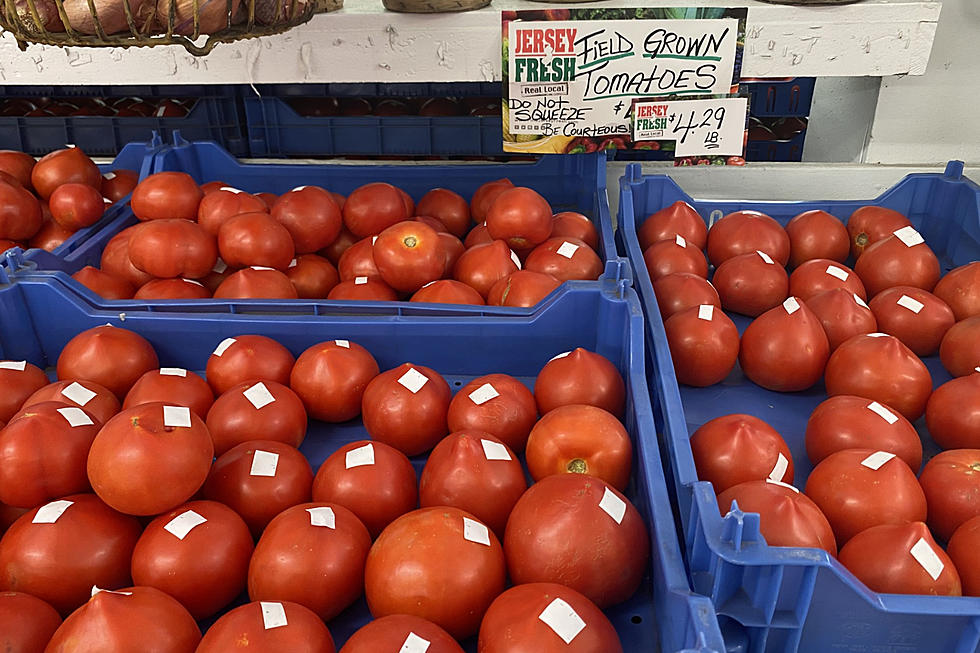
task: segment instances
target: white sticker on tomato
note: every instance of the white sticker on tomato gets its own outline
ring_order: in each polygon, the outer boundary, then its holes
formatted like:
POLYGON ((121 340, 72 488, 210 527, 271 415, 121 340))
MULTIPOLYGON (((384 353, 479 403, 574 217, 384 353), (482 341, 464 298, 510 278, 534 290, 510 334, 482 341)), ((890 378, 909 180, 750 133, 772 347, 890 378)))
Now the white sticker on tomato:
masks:
POLYGON ((489 534, 489 529, 483 524, 463 516, 463 538, 469 541, 487 546, 491 546, 489 534))
POLYGON ((297 266, 297 259, 295 258, 293 258, 290 262, 288 266, 288 268, 292 268, 297 266))
POLYGON ((427 653, 431 642, 419 636, 413 632, 410 632, 406 638, 398 652, 399 653, 427 653))
POLYGON ((760 250, 756 250, 756 252, 763 261, 767 264, 774 265, 774 260, 766 253, 760 250))
POLYGON ((368 277, 364 276, 357 276, 359 277, 355 277, 354 282, 355 285, 362 285, 367 284, 368 280, 368 277))
POLYGON ((166 368, 160 368, 159 373, 164 376, 174 376, 186 378, 187 370, 183 368, 172 368, 168 367, 166 368))
POLYGON ((853 297, 856 303, 860 306, 864 308, 869 308, 867 304, 860 296, 855 293, 853 293, 853 297))
POLYGON ((842 281, 847 281, 849 274, 846 270, 836 266, 831 265, 827 267, 826 272, 829 275, 837 278, 842 281))
POLYGON ((348 469, 361 466, 369 466, 375 464, 375 454, 372 442, 348 451, 345 456, 345 468, 348 469))
POLYGON ((196 280, 188 279, 180 279, 184 282, 187 283, 201 287, 204 287, 202 283, 196 280))
POLYGON ((250 269, 258 271, 273 271, 276 269, 271 267, 265 266, 250 266, 250 269))
POLYGON ((273 477, 276 475, 279 457, 279 453, 270 452, 262 450, 257 450, 253 453, 253 457, 250 469, 250 476, 263 477, 273 477))
POLYGON ((307 188, 309 186, 303 185, 302 186, 298 186, 292 189, 290 192, 298 192, 303 190, 307 188))
POLYGON ((882 466, 895 457, 895 454, 883 451, 878 451, 861 460, 861 465, 866 467, 875 471, 879 470, 882 466))
POLYGON ((244 192, 240 189, 233 187, 228 186, 224 186, 219 188, 220 191, 226 191, 235 194, 240 194, 244 192))
POLYGON ((924 239, 919 232, 910 226, 906 226, 892 233, 908 247, 912 247, 924 243, 924 239))
POLYGON ((713 305, 700 305, 698 309, 698 318, 702 320, 708 321, 712 321, 713 317, 714 307, 713 305))
POLYGON ((572 352, 569 351, 565 351, 567 352, 561 353, 551 358, 549 361, 550 362, 566 357, 572 352))
POLYGON ((23 361, 0 361, 0 369, 5 369, 17 371, 24 371, 26 368, 26 361, 22 360, 23 361))
POLYGON ((890 335, 885 333, 876 332, 874 333, 865 334, 869 337, 876 338, 887 337, 890 335))
POLYGON ((918 314, 924 308, 924 304, 907 295, 903 294, 897 301, 897 305, 901 306, 916 314, 918 314))
POLYGON ((91 590, 90 597, 94 597, 98 594, 110 594, 124 596, 131 596, 134 594, 132 592, 128 592, 115 590, 109 590, 100 588, 96 585, 93 585, 91 590))
POLYGON ((413 367, 412 367, 401 376, 397 382, 414 394, 418 392, 428 381, 428 378, 413 367))
POLYGON ((103 200, 104 204, 110 205, 114 203, 113 200, 109 199, 110 198, 103 197, 103 200))
POLYGON ((243 394, 250 403, 258 410, 271 403, 275 402, 275 398, 263 382, 259 382, 244 391, 243 394))
POLYGON ((867 405, 867 408, 878 415, 890 425, 898 421, 898 417, 881 404, 875 401, 874 401, 867 405))
POLYGON ((77 146, 74 144, 67 144, 64 146, 68 149, 75 149, 77 146))
POLYGON ((795 297, 789 297, 782 304, 787 313, 791 315, 800 309, 800 305, 795 297))
POLYGON ((54 524, 74 502, 70 500, 63 499, 50 502, 39 508, 32 519, 32 523, 37 524, 54 524))
POLYGON ((929 575, 934 581, 938 579, 944 568, 944 564, 930 545, 924 538, 921 538, 911 547, 910 552, 912 556, 929 575))
POLYGON ((73 382, 62 390, 61 394, 73 402, 83 407, 98 394, 77 382, 73 382))
POLYGON ((180 540, 184 540, 189 532, 198 526, 207 522, 207 519, 193 510, 188 510, 174 518, 164 526, 164 529, 176 537, 180 540))
POLYGON ((178 427, 188 428, 192 426, 190 408, 182 406, 175 406, 165 405, 163 408, 163 423, 165 427, 179 428, 178 427))
POLYGON ((522 268, 520 260, 516 253, 512 250, 510 252, 510 256, 512 260, 518 269, 519 270, 523 269, 522 268))
POLYGON ((376 235, 372 237, 372 244, 373 246, 376 242, 378 238, 376 235))
POLYGON ((675 243, 679 246, 686 249, 687 245, 686 240, 681 235, 677 234, 676 236, 675 234, 675 243))
POLYGON ((350 344, 348 340, 334 340, 335 344, 339 347, 350 349, 350 344))
POLYGON ((587 625, 584 621, 566 601, 556 597, 539 615, 538 619, 547 625, 557 635, 564 641, 566 645, 570 644, 587 625))
POLYGON ((307 511, 310 515, 310 522, 312 526, 323 527, 335 529, 335 514, 331 507, 326 506, 321 507, 308 508, 307 511))
POLYGON ((222 259, 218 259, 212 269, 213 272, 220 274, 226 271, 228 266, 222 259))
POLYGON ((57 412, 61 414, 69 424, 71 427, 75 427, 94 424, 93 420, 83 411, 79 408, 75 407, 65 407, 57 409, 57 412))
POLYGON ((155 113, 155 117, 163 117, 163 116, 166 111, 167 107, 166 105, 162 105, 160 106, 159 106, 155 113))
POLYGON ((579 248, 579 246, 567 241, 566 241, 558 248, 557 253, 562 256, 568 259, 571 259, 579 248))
POLYGON ((117 175, 113 172, 109 172, 102 175, 105 180, 110 180, 115 179, 117 175))
POLYGON ((781 487, 791 490, 799 495, 800 490, 794 486, 781 481, 770 479, 766 479, 766 483, 772 484, 781 487))
POLYGON ((499 394, 493 386, 489 383, 485 383, 473 391, 468 395, 469 399, 476 405, 482 405, 488 401, 499 396, 499 394))
POLYGON ((780 452, 776 462, 768 477, 769 479, 777 481, 782 481, 787 470, 789 462, 787 458, 780 452))
POLYGON ((508 461, 513 460, 507 450, 506 446, 500 443, 484 439, 481 439, 481 443, 485 456, 488 461, 495 460, 499 460, 508 461))
POLYGON ((212 355, 220 357, 224 354, 227 349, 236 342, 236 338, 226 338, 217 346, 212 355))
POLYGON ((264 629, 268 630, 288 625, 287 619, 283 604, 276 602, 260 602, 264 629))
POLYGON ((610 488, 606 487, 602 498, 599 503, 599 507, 617 522, 617 524, 621 524, 626 512, 626 503, 613 492, 610 488))

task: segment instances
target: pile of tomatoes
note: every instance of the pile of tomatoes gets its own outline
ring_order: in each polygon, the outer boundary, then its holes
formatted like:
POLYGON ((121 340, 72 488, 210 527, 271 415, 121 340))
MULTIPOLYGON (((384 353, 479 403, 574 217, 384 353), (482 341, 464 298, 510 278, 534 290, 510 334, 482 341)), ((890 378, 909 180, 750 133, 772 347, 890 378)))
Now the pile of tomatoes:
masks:
POLYGON ((44 371, 22 360, 0 363, 0 533, 0 649, 21 651, 131 653, 149 640, 160 653, 228 652, 247 640, 256 651, 334 652, 328 623, 364 596, 374 619, 350 638, 343 653, 396 650, 459 653, 461 641, 478 634, 480 652, 571 651, 614 653, 622 650, 617 633, 602 610, 634 595, 649 563, 649 537, 641 515, 624 494, 630 482, 633 444, 621 421, 627 406, 624 379, 608 359, 581 348, 557 355, 540 370, 531 389, 509 374, 490 374, 467 381, 455 394, 438 371, 409 362, 383 372, 370 352, 352 340, 325 340, 295 355, 268 336, 242 335, 222 340, 200 365, 203 377, 187 369, 162 367, 152 344, 133 331, 108 325, 83 331, 67 343, 56 362, 57 381, 50 384, 44 371), (331 438, 331 429, 360 418, 366 439, 331 438), (309 450, 333 451, 316 470, 299 449, 310 430, 309 450), (202 638, 197 622, 217 618, 202 638))
POLYGON ((105 98, 89 98, 79 97, 65 98, 37 97, 35 98, 11 98, 0 103, 0 117, 59 117, 82 116, 131 117, 186 117, 196 100, 192 98, 144 99, 139 97, 105 98))
POLYGON ((759 418, 743 414, 721 416, 701 426, 690 438, 699 478, 712 482, 723 515, 735 501, 742 510, 761 514, 761 531, 770 545, 824 548, 873 590, 881 592, 980 596, 980 475, 980 261, 967 264, 942 275, 938 257, 903 214, 869 205, 856 210, 845 224, 825 211, 808 211, 793 218, 784 228, 771 217, 755 211, 740 211, 724 216, 709 229, 694 208, 681 201, 649 217, 638 232, 660 309, 678 381, 699 388, 726 381, 738 363, 745 378, 776 393, 804 391, 823 381, 828 398, 810 414, 805 433, 806 454, 814 467, 802 492, 793 486, 793 458, 783 436, 759 418), (933 441, 945 450, 930 459, 916 478, 923 460, 923 444, 913 424, 922 416, 933 441), (936 355, 953 379, 937 387, 922 358, 936 355), (725 311, 754 318, 742 334, 725 311), (708 281, 709 263, 714 266, 713 283, 708 281))
POLYGON ((138 182, 136 174, 128 170, 116 170, 103 175, 94 162, 77 147, 70 147, 50 153, 36 161, 33 157, 22 152, 7 150, 0 151, 0 253, 14 247, 36 247, 50 251, 59 246, 77 230, 90 226, 101 218, 107 206, 123 198, 131 192, 138 182))
POLYGON ((107 299, 278 299, 397 300, 478 305, 533 306, 565 280, 596 280, 603 271, 596 227, 586 216, 571 211, 554 214, 548 202, 533 189, 515 186, 506 178, 481 185, 469 202, 451 189, 433 188, 416 202, 403 190, 384 182, 365 184, 345 197, 316 186, 301 186, 279 196, 268 193, 250 194, 217 181, 200 186, 183 172, 162 172, 147 177, 134 189, 131 205, 139 223, 116 234, 103 250, 100 269, 86 267, 72 276, 81 283, 107 299))

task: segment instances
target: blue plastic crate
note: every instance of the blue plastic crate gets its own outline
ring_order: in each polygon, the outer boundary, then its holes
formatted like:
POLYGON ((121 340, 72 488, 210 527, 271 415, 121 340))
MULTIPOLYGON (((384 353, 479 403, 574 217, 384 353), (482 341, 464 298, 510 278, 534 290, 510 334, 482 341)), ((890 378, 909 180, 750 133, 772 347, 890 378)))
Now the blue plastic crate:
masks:
MULTIPOLYGON (((767 546, 759 531, 758 515, 734 512, 722 519, 711 483, 698 480, 689 442, 690 434, 708 420, 730 413, 748 413, 767 421, 783 435, 793 455, 796 486, 803 487, 811 469, 802 438, 810 411, 826 397, 822 384, 802 393, 774 393, 745 380, 738 366, 725 382, 706 388, 678 387, 662 322, 637 238, 637 230, 647 216, 677 200, 689 201, 709 223, 734 210, 758 209, 785 225, 795 214, 820 208, 844 220, 859 206, 879 205, 905 213, 938 255, 944 271, 980 258, 980 186, 962 177, 963 163, 951 162, 943 174, 911 174, 877 198, 860 201, 777 202, 765 201, 697 201, 666 176, 642 176, 640 166, 631 164, 621 182, 619 232, 634 270, 635 281, 648 322, 647 359, 655 415, 666 424, 661 446, 669 468, 668 481, 675 498, 686 545, 686 554, 693 588, 711 598, 720 619, 728 650, 774 653, 845 651, 954 651, 961 653, 980 650, 980 598, 907 596, 873 593, 823 550, 767 546)), ((935 356, 925 359, 937 386, 950 378, 935 356)), ((926 460, 938 451, 919 422, 926 460)), ((751 319, 732 315, 741 333, 751 319)))
MULTIPOLYGON (((554 354, 581 346, 605 355, 616 365, 627 381, 627 407, 625 424, 635 444, 634 480, 627 492, 650 527, 652 561, 641 588, 632 599, 607 611, 629 652, 694 650, 706 653, 722 651, 722 640, 710 601, 691 592, 686 576, 662 468, 644 368, 642 311, 635 291, 622 285, 616 292, 601 292, 580 282, 563 285, 556 300, 535 316, 517 321, 507 319, 460 317, 429 320, 391 316, 378 318, 355 315, 327 319, 313 316, 255 316, 231 312, 201 315, 166 315, 94 310, 58 283, 25 280, 0 293, 0 358, 25 359, 44 368, 53 365, 65 343, 79 331, 109 322, 141 334, 155 346, 162 364, 201 370, 210 352, 221 339, 245 333, 267 335, 284 344, 296 355, 317 342, 338 338, 351 338, 371 351, 384 370, 407 361, 429 366, 443 374, 454 390, 478 375, 495 372, 512 374, 530 385, 538 371, 554 354), (56 310, 57 319, 47 319, 56 310)), ((360 421, 335 426, 312 422, 302 449, 315 469, 338 447, 366 436, 360 421)), ((329 624, 339 646, 369 617, 363 600, 329 624)))
POLYGON ((804 117, 809 115, 812 102, 816 79, 811 77, 799 77, 786 80, 766 80, 742 81, 739 85, 749 92, 749 114, 756 117, 804 117))
POLYGON ((253 91, 262 96, 287 97, 387 97, 409 98, 430 97, 501 97, 501 82, 459 82, 447 83, 424 82, 420 83, 339 83, 317 84, 266 84, 242 87, 247 97, 253 91))
POLYGON ((746 145, 745 160, 752 162, 802 162, 806 133, 806 129, 790 139, 776 140, 749 140, 746 145))

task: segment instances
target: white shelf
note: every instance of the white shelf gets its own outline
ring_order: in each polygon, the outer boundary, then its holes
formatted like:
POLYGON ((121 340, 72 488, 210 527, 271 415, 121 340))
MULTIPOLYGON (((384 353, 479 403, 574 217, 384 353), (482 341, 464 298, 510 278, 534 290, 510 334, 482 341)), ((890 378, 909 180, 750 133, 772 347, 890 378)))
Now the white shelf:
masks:
MULTIPOLYGON (((312 21, 285 34, 218 46, 210 55, 198 59, 177 46, 123 49, 32 46, 22 53, 9 33, 0 38, 0 84, 38 85, 308 83, 349 82, 409 82, 500 81, 500 11, 511 9, 546 9, 562 6, 517 0, 496 0, 490 7, 466 13, 418 15, 387 12, 379 0, 345 0, 345 7, 337 12, 315 16, 312 21)), ((844 6, 795 7, 744 0, 611 0, 610 6, 749 6, 743 73, 746 77, 924 75, 934 38, 941 5, 938 1, 871 0, 844 6)))

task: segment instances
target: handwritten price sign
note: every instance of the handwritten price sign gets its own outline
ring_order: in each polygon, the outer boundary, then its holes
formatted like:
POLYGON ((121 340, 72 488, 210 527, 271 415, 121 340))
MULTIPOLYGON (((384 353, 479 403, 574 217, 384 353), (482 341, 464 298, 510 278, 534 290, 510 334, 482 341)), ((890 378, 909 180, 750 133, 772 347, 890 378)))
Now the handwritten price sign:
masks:
POLYGON ((663 102, 635 102, 633 108, 633 139, 637 141, 650 140, 676 140, 675 156, 689 156, 703 154, 728 155, 740 155, 743 151, 743 141, 747 111, 747 97, 726 97, 724 98, 679 100, 663 102))

